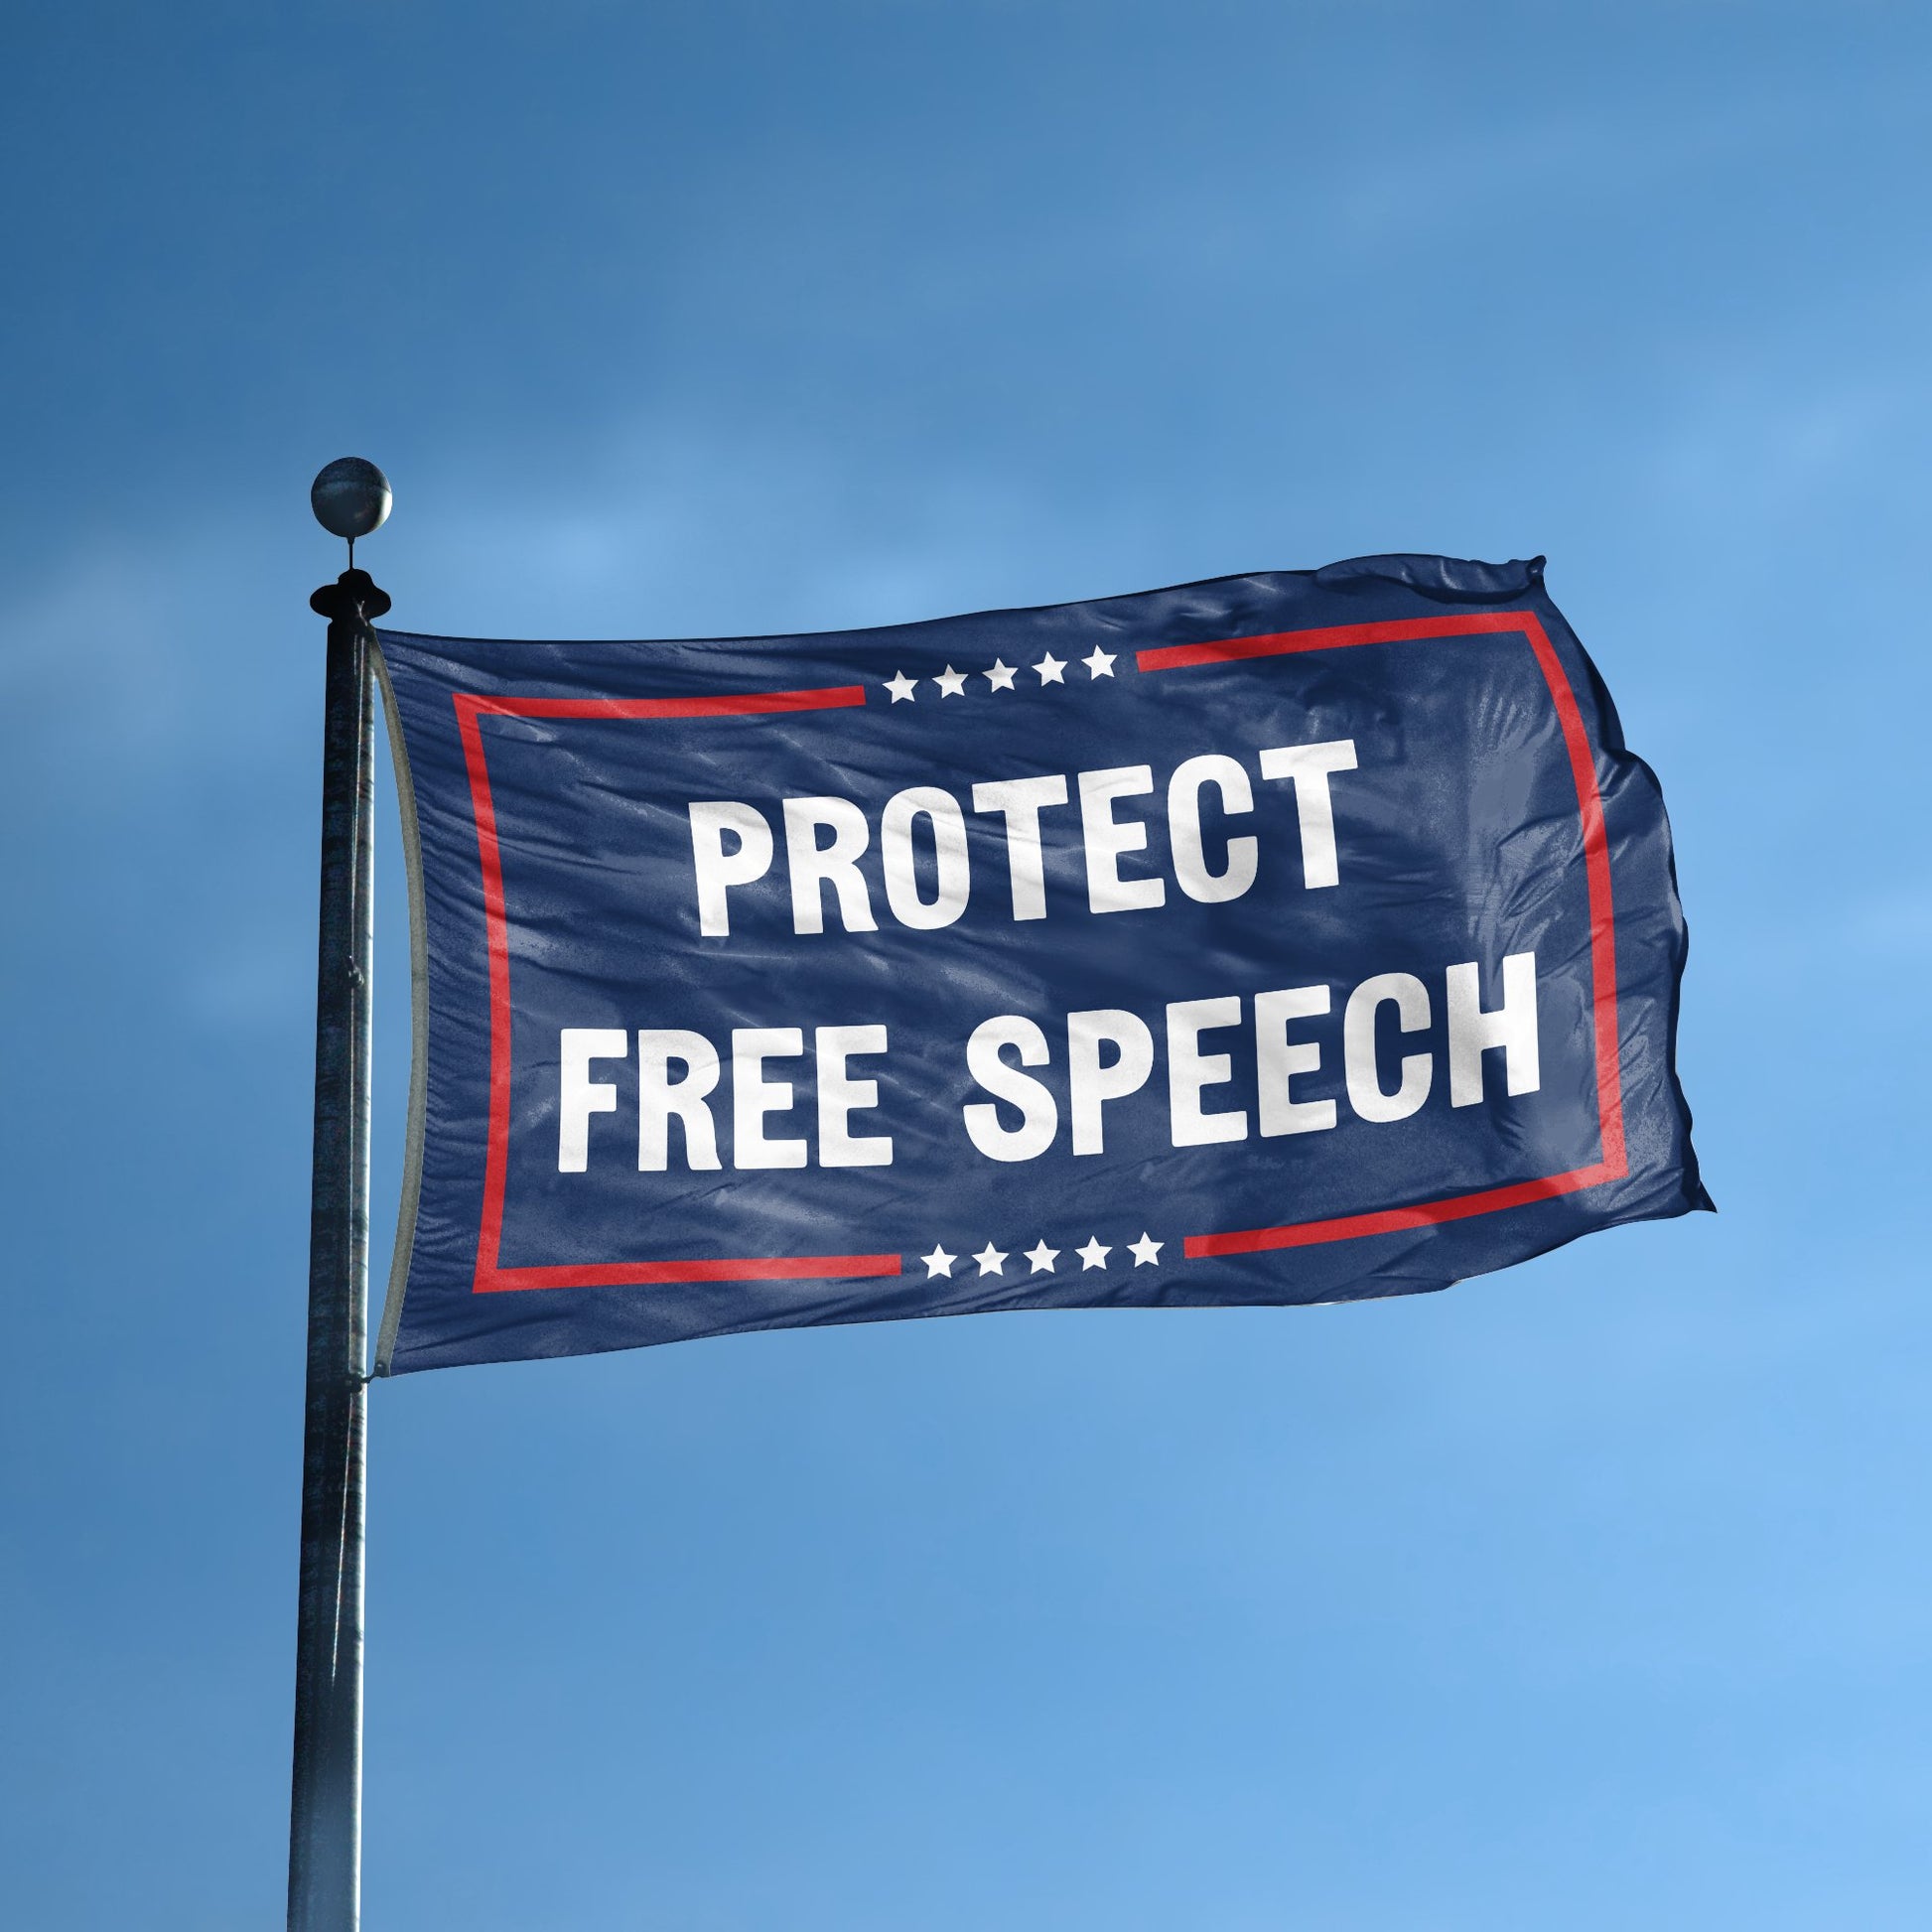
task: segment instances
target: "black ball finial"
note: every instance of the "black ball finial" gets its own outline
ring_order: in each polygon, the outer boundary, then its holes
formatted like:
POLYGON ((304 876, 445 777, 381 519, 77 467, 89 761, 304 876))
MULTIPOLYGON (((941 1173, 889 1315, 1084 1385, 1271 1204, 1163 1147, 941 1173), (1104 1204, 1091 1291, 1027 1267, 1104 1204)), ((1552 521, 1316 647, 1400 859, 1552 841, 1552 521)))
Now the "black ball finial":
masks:
POLYGON ((311 491, 312 508, 319 523, 331 533, 351 543, 377 529, 389 515, 393 499, 389 482, 381 470, 363 458, 345 457, 328 464, 315 478, 311 491))

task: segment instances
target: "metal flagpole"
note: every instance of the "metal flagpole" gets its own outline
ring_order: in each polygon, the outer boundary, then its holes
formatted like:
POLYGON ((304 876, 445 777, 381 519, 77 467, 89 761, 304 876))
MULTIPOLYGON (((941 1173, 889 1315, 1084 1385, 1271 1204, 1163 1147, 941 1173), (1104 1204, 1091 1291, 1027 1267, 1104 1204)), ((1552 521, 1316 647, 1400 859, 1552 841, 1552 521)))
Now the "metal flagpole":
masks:
POLYGON ((379 469, 358 459, 342 459, 319 474, 311 494, 318 521, 349 542, 349 570, 312 595, 312 609, 328 618, 309 1311, 288 1914, 289 1932, 355 1932, 359 1922, 361 1736, 363 1610, 373 817, 373 620, 388 612, 390 600, 353 562, 353 539, 374 530, 389 513, 390 489, 379 469))

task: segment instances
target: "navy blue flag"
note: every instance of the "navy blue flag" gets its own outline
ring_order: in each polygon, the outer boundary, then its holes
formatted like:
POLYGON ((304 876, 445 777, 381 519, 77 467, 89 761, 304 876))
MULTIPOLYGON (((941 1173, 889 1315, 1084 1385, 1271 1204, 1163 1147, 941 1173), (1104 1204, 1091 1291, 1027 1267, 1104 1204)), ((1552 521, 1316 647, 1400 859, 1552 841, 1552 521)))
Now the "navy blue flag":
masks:
POLYGON ((671 642, 522 643, 380 634, 414 891, 417 1055, 403 1217, 378 1358, 381 1372, 629 1347, 751 1329, 1017 1309, 1323 1303, 1437 1289, 1612 1224, 1705 1208, 1672 1053, 1685 938, 1660 788, 1624 744, 1605 688, 1530 565, 1395 555, 1083 603, 847 633, 671 642))

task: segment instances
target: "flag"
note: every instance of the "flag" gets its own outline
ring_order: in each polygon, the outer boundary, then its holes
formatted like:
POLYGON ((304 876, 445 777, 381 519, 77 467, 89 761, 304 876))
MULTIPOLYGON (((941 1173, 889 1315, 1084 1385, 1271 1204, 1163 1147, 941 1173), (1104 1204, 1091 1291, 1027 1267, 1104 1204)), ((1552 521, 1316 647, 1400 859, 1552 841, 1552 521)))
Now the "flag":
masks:
POLYGON ((762 1328, 1026 1309, 1316 1304, 1438 1289, 1617 1223, 1706 1208, 1673 1057, 1685 937, 1660 787, 1625 745, 1608 694, 1531 564, 1389 555, 1110 599, 834 634, 651 642, 517 642, 379 633, 411 875, 417 1047, 403 1207, 377 1365, 382 1372, 628 1347, 762 1328))

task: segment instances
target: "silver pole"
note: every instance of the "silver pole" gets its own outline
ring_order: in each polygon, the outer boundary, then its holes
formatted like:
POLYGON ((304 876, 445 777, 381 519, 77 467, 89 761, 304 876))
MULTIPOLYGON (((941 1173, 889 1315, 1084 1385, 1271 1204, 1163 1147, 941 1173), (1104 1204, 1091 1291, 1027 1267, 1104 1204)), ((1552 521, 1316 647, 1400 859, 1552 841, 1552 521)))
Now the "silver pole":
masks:
MULTIPOLYGON (((389 598, 353 567, 312 597, 312 608, 328 619, 310 1280, 288 1918, 289 1932, 356 1932, 359 1922, 370 1073, 370 992, 372 963, 373 741, 372 620, 389 610, 389 598)), ((333 529, 323 485, 338 464, 317 480, 316 513, 333 529)), ((364 506, 350 537, 375 527, 364 506)))

